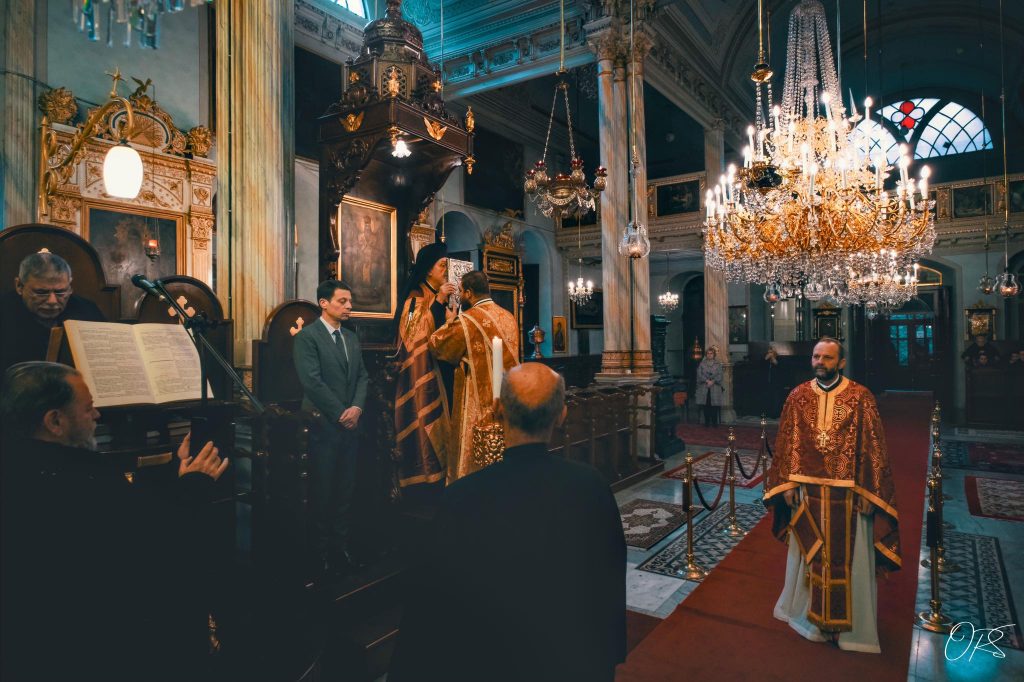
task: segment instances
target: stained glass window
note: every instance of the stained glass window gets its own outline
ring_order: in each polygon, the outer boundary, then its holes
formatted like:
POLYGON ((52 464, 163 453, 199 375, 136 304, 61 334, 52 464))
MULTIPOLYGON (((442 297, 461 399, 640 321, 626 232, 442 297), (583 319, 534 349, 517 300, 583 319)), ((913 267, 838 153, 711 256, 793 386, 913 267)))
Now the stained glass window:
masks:
POLYGON ((922 119, 940 100, 933 98, 915 98, 892 103, 882 108, 880 114, 884 119, 890 121, 901 133, 908 142, 922 119))
POLYGON ((955 102, 948 102, 932 117, 921 133, 915 148, 915 158, 921 159, 991 149, 993 145, 989 132, 980 118, 970 110, 955 102))

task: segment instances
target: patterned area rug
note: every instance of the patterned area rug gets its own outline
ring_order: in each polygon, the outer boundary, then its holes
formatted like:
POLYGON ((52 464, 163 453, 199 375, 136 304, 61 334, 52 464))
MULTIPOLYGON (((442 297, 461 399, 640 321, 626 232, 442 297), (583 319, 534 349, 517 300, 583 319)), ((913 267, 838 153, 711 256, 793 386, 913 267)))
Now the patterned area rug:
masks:
POLYGON ((968 507, 972 515, 1014 521, 1024 521, 1024 481, 972 476, 965 476, 965 489, 968 507))
MULTIPOLYGON (((1024 649, 1024 640, 1014 606, 998 540, 994 537, 947 531, 944 536, 946 559, 961 567, 957 572, 940 574, 940 593, 943 605, 942 610, 954 623, 969 622, 977 629, 998 628, 1014 624, 1002 629, 1003 639, 996 642, 996 646, 1024 649)), ((927 578, 919 580, 915 612, 927 610, 930 597, 930 584, 927 578)))
MULTIPOLYGON (((725 468, 725 451, 712 451, 694 459, 694 472, 698 481, 720 484, 723 479, 723 472, 725 468)), ((759 471, 752 479, 744 480, 742 473, 737 467, 736 471, 737 487, 752 488, 761 482, 763 478, 763 472, 759 471)), ((749 473, 753 471, 757 463, 757 452, 739 452, 744 471, 749 473)), ((685 464, 660 474, 663 477, 682 481, 685 475, 685 464)))
POLYGON ((976 443, 954 440, 942 440, 943 466, 955 468, 1018 474, 1024 474, 1024 447, 1003 444, 987 443, 976 443))
MULTIPOLYGON (((728 504, 723 504, 694 526, 694 550, 696 562, 710 572, 744 537, 730 537, 723 531, 728 523, 728 504)), ((685 564, 687 541, 685 535, 670 542, 666 547, 649 559, 637 566, 636 569, 667 576, 681 578, 677 573, 685 564)), ((736 504, 737 523, 748 532, 766 513, 766 508, 759 504, 736 504)))
POLYGON ((620 509, 626 545, 647 550, 682 525, 685 520, 681 505, 645 499, 636 499, 625 504, 620 509))
MULTIPOLYGON (((728 437, 729 429, 732 428, 736 437, 734 448, 742 449, 758 451, 761 444, 761 426, 745 426, 741 425, 712 427, 708 427, 698 424, 690 424, 682 423, 677 424, 675 434, 689 446, 693 444, 699 444, 724 447, 728 444, 728 437)), ((774 447, 777 426, 768 426, 766 433, 772 447, 774 447)))

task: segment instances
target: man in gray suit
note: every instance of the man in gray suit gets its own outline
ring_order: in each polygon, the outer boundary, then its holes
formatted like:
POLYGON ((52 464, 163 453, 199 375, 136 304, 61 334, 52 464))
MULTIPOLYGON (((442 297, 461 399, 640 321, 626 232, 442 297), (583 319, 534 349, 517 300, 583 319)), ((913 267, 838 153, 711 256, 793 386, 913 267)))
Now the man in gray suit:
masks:
POLYGON ((362 358, 360 344, 355 333, 340 326, 352 313, 352 292, 348 285, 338 280, 326 280, 317 287, 317 300, 322 312, 320 321, 306 326, 294 337, 294 363, 304 390, 303 408, 319 412, 310 434, 310 453, 312 465, 312 503, 317 536, 317 547, 324 571, 343 573, 362 566, 352 553, 348 543, 356 469, 358 440, 357 430, 366 397, 368 377, 362 358))

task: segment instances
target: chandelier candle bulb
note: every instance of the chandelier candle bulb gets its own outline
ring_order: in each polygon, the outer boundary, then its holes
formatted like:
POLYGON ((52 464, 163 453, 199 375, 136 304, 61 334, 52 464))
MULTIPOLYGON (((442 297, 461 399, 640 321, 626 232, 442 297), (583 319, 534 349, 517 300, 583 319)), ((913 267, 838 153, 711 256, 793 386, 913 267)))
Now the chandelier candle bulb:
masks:
MULTIPOLYGON (((751 149, 755 149, 754 140, 754 136, 755 130, 752 125, 747 127, 748 142, 751 149)), ((757 158, 757 155, 755 151, 755 158, 757 158)))
POLYGON ((781 133, 780 122, 780 118, 781 108, 777 105, 775 105, 772 110, 774 123, 774 131, 777 133, 781 133))

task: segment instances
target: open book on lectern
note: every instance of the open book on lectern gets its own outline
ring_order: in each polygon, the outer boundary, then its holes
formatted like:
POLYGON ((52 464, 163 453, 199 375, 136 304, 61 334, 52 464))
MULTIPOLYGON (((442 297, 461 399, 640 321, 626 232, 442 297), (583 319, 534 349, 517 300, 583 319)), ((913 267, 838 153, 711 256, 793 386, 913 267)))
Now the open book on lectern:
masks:
POLYGON ((156 404, 201 398, 200 359, 189 332, 182 325, 155 323, 128 324, 69 320, 64 323, 65 335, 74 365, 81 373, 92 394, 95 407, 141 404, 156 404))

